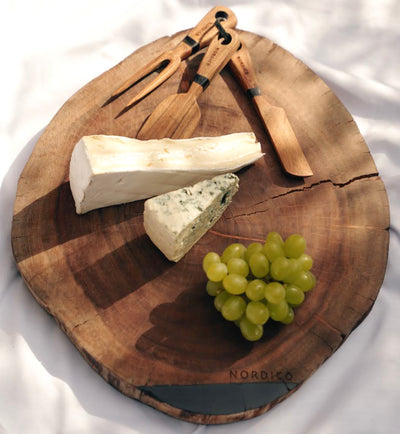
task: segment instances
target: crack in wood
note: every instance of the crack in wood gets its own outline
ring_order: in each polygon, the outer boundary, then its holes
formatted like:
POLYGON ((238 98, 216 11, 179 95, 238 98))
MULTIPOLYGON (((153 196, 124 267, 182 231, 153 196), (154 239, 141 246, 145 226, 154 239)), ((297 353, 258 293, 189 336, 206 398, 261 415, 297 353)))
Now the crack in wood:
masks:
POLYGON ((94 320, 94 319, 98 318, 100 314, 99 313, 95 313, 94 315, 76 324, 72 327, 71 331, 73 331, 79 327, 83 326, 89 322, 94 320))
POLYGON ((323 318, 317 314, 314 314, 313 317, 319 322, 324 325, 331 330, 341 336, 342 336, 343 332, 338 329, 332 325, 327 321, 323 318))
MULTIPOLYGON (((336 347, 331 344, 328 340, 319 334, 314 330, 310 329, 309 332, 321 340, 332 352, 333 353, 336 349, 336 347)), ((338 335, 341 337, 342 335, 343 334, 338 335)), ((341 339, 342 341, 342 338, 341 339)))
MULTIPOLYGON (((295 188, 268 198, 255 204, 254 206, 262 205, 262 204, 275 199, 286 196, 293 193, 302 192, 308 191, 316 187, 321 185, 330 183, 335 187, 342 188, 347 186, 357 181, 366 179, 375 178, 379 176, 379 172, 372 172, 374 173, 360 175, 353 178, 345 182, 339 183, 340 182, 335 182, 329 179, 319 181, 303 187, 301 188, 295 188)), ((258 214, 267 212, 269 210, 269 206, 268 208, 247 213, 233 215, 226 217, 226 220, 236 219, 242 217, 247 217, 258 214)), ((228 237, 232 238, 232 236, 226 235, 228 237)))
POLYGON ((315 187, 323 184, 330 183, 335 187, 342 188, 347 186, 357 181, 362 180, 378 177, 380 173, 376 172, 372 172, 374 173, 360 175, 353 178, 345 182, 339 183, 340 182, 335 182, 329 179, 319 181, 315 183, 299 188, 292 189, 285 192, 271 197, 270 199, 274 199, 298 192, 302 192, 310 190, 315 187))
POLYGON ((246 237, 235 235, 226 234, 213 230, 209 230, 209 233, 211 233, 214 235, 226 238, 234 238, 240 240, 255 242, 266 242, 264 241, 266 240, 252 237, 246 237))

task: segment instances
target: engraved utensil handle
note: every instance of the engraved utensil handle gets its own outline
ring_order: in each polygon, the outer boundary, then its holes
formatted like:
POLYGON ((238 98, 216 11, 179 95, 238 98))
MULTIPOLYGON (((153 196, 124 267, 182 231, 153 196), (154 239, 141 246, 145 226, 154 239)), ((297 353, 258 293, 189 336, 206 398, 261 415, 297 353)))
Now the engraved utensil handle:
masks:
POLYGON ((229 61, 232 56, 237 50, 240 44, 240 40, 238 35, 234 30, 230 29, 226 32, 228 39, 226 39, 217 35, 211 42, 201 62, 194 79, 188 92, 196 97, 198 97, 201 93, 209 84, 213 77, 221 71, 229 61))
POLYGON ((187 45, 191 45, 197 47, 192 51, 194 52, 208 45, 211 41, 218 33, 218 28, 214 25, 217 20, 221 22, 226 29, 231 29, 236 27, 237 23, 237 17, 231 9, 223 6, 216 6, 210 10, 194 28, 192 28, 184 39, 184 41, 187 45))

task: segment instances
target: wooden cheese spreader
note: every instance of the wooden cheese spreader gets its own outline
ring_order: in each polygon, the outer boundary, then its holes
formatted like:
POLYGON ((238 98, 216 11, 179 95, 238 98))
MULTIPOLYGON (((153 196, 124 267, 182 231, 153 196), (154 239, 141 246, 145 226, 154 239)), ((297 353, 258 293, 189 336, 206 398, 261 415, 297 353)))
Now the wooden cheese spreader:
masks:
POLYGON ((285 111, 282 107, 277 107, 270 103, 266 96, 262 95, 256 81, 256 77, 249 52, 243 41, 240 47, 230 60, 229 66, 233 74, 250 98, 267 132, 282 165, 286 172, 294 176, 301 177, 306 177, 314 175, 292 128, 285 111))
POLYGON ((143 140, 151 139, 172 138, 178 139, 191 137, 196 128, 201 117, 201 112, 197 100, 214 76, 220 72, 228 62, 240 45, 240 40, 238 34, 233 30, 229 29, 223 33, 228 37, 215 36, 206 52, 188 92, 169 96, 159 104, 144 124, 138 133, 137 138, 143 140))

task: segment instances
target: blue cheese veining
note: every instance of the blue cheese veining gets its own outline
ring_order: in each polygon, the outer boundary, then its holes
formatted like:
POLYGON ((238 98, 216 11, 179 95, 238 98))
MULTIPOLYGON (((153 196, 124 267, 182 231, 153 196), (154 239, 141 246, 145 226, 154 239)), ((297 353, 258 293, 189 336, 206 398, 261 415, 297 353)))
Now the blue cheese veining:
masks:
POLYGON ((199 182, 194 185, 148 199, 144 205, 144 227, 151 240, 163 253, 169 260, 177 262, 182 258, 203 235, 212 227, 221 216, 231 202, 233 195, 237 192, 239 185, 239 179, 235 174, 230 173, 219 175, 211 179, 199 182))

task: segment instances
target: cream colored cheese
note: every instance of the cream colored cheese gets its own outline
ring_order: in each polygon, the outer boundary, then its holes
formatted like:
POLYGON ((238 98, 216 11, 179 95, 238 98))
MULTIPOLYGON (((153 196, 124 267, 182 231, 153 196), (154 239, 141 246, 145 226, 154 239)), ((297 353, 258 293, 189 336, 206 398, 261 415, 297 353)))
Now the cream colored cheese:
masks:
POLYGON ((202 137, 176 140, 172 139, 149 140, 145 141, 125 137, 101 135, 85 136, 77 143, 72 153, 70 165, 70 185, 78 214, 82 214, 94 209, 148 198, 211 178, 216 175, 236 171, 256 161, 262 156, 261 147, 253 133, 235 133, 229 135, 214 137, 202 137))

